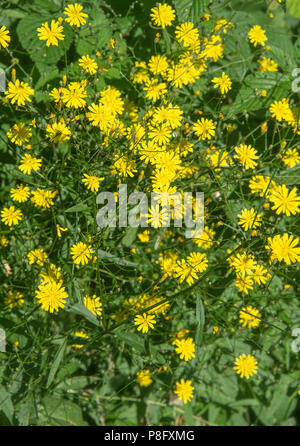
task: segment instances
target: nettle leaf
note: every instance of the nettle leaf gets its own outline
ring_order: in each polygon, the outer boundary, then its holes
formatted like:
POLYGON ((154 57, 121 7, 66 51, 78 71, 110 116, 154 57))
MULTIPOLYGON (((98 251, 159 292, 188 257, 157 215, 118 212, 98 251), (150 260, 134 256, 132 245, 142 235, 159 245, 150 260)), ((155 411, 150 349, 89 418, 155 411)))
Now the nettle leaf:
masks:
POLYGON ((69 48, 73 38, 74 33, 71 27, 67 25, 64 25, 63 33, 65 37, 63 41, 59 41, 58 46, 46 46, 46 41, 39 40, 37 30, 43 23, 48 22, 50 24, 54 16, 49 13, 43 13, 39 14, 31 14, 21 19, 16 28, 17 34, 23 48, 27 50, 32 60, 38 63, 38 69, 45 66, 40 64, 52 65, 52 72, 53 70, 53 64, 56 64, 69 48))

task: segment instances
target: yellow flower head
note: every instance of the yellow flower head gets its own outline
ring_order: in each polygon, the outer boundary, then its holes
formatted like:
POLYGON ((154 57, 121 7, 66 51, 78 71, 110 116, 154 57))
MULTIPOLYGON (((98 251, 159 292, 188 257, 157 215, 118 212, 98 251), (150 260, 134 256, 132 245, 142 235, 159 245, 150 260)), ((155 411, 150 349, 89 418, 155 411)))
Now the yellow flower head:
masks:
POLYGON ((246 377, 244 378, 248 379, 252 376, 257 373, 257 362, 254 356, 242 354, 238 357, 235 360, 234 365, 235 363, 234 370, 235 370, 237 374, 239 374, 241 378, 246 377))
POLYGON ((13 82, 9 82, 7 91, 5 91, 5 95, 7 95, 13 105, 16 101, 18 106, 22 105, 26 105, 25 104, 26 101, 31 102, 31 100, 30 96, 34 94, 34 90, 26 83, 17 79, 14 84, 13 82))
POLYGON ((88 263, 88 261, 92 259, 93 250, 91 246, 86 244, 82 242, 78 242, 80 243, 74 244, 71 248, 71 253, 74 263, 80 265, 80 264, 84 265, 88 263))
POLYGON ((191 384, 191 380, 187 380, 185 381, 182 377, 180 381, 181 382, 176 382, 176 388, 174 392, 174 393, 178 395, 179 400, 183 400, 184 404, 188 403, 193 398, 193 394, 194 388, 191 384))
POLYGON ((240 318, 240 322, 243 327, 255 328, 258 327, 261 321, 261 315, 259 311, 254 307, 250 306, 246 306, 248 307, 243 307, 239 314, 240 318))
POLYGON ((248 34, 250 42, 256 47, 259 43, 262 46, 264 46, 265 42, 268 40, 265 34, 265 31, 258 25, 254 25, 250 30, 248 34))
POLYGON ((51 45, 58 46, 58 40, 64 40, 63 29, 63 28, 60 24, 60 23, 59 19, 58 21, 52 20, 51 23, 50 28, 48 22, 43 23, 41 27, 37 29, 38 33, 38 36, 40 40, 46 40, 46 46, 48 47, 51 45))
POLYGON ((152 379, 151 377, 152 375, 150 370, 148 369, 146 370, 142 370, 137 372, 136 376, 136 380, 138 384, 142 387, 147 387, 152 383, 152 379))
POLYGON ((0 29, 0 51, 2 46, 2 48, 7 48, 11 39, 10 35, 9 34, 9 30, 7 30, 6 26, 2 26, 0 29))
POLYGON ((134 321, 134 325, 136 325, 138 330, 138 331, 142 331, 142 333, 147 333, 149 329, 149 328, 153 329, 156 322, 155 320, 155 316, 149 314, 143 313, 143 315, 139 315, 135 317, 134 321))
POLYGON ((6 225, 10 226, 19 224, 19 223, 22 219, 22 217, 23 215, 21 211, 16 209, 15 206, 11 206, 8 208, 4 208, 1 212, 1 221, 6 225))
POLYGON ((150 15, 151 19, 155 25, 163 28, 163 29, 167 26, 171 26, 175 18, 175 12, 170 5, 164 4, 159 3, 158 6, 151 9, 151 13, 150 15))
POLYGON ((86 22, 86 18, 89 16, 83 12, 82 13, 83 6, 77 3, 73 4, 70 4, 65 8, 64 13, 68 17, 64 20, 67 22, 72 26, 74 25, 78 27, 85 24, 86 22))

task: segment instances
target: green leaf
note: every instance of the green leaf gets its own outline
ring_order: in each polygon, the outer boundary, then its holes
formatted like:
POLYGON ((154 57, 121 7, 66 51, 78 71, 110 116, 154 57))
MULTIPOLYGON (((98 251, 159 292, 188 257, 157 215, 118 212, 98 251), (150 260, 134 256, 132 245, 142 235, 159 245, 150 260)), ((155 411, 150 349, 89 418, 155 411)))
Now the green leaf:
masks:
POLYGON ((77 314, 83 317, 93 324, 99 327, 101 325, 100 324, 96 316, 90 311, 85 306, 85 305, 77 303, 78 304, 70 305, 72 306, 66 308, 66 311, 77 314))
POLYGON ((127 228, 126 232, 121 241, 122 244, 127 247, 131 247, 136 238, 136 233, 137 235, 138 228, 130 227, 128 228, 127 228))
MULTIPOLYGON (((80 407, 72 401, 64 399, 60 399, 55 397, 49 396, 45 396, 42 401, 48 420, 47 424, 52 422, 53 425, 64 425, 86 426, 87 424, 83 419, 82 411, 80 407)), ((40 424, 44 425, 44 421, 40 420, 40 424)))
POLYGON ((194 420, 192 408, 192 406, 190 402, 184 405, 185 421, 185 425, 188 426, 193 426, 195 425, 194 420))
POLYGON ((202 340, 203 333, 205 322, 205 312, 202 300, 199 291, 198 294, 196 298, 196 315, 197 325, 195 339, 196 349, 196 357, 198 361, 200 357, 200 347, 202 340))
POLYGON ((13 424, 13 416, 14 410, 12 402, 10 395, 7 391, 3 386, 0 386, 0 411, 4 411, 3 412, 11 424, 13 424))
POLYGON ((300 5, 299 0, 287 0, 286 4, 287 6, 287 10, 290 15, 296 18, 299 18, 300 20, 300 5))
POLYGON ((49 12, 41 12, 38 14, 32 13, 21 19, 16 28, 18 37, 23 47, 29 54, 32 60, 37 63, 37 67, 41 70, 42 68, 41 74, 46 73, 45 69, 45 65, 51 65, 51 70, 53 70, 53 64, 56 64, 69 48, 73 38, 74 32, 70 26, 64 26, 63 34, 65 39, 59 42, 58 46, 51 45, 47 48, 46 41, 41 41, 38 37, 37 28, 40 28, 43 23, 50 22, 55 17, 49 12))
POLYGON ((53 381, 55 377, 57 371, 63 359, 65 350, 67 343, 67 338, 65 338, 62 342, 58 349, 53 362, 51 366, 46 385, 46 388, 49 388, 53 381))
POLYGON ((198 22, 201 16, 207 11, 210 1, 211 0, 175 0, 175 7, 177 15, 179 22, 184 22, 188 20, 195 21, 193 22, 198 22))
POLYGON ((142 353, 145 353, 145 347, 144 340, 140 339, 142 338, 136 334, 132 333, 128 333, 123 331, 120 331, 116 330, 115 332, 116 336, 117 336, 127 344, 136 350, 142 353))
POLYGON ((119 257, 115 256, 112 254, 103 250, 99 249, 97 253, 97 257, 101 260, 102 259, 118 264, 122 266, 135 267, 139 267, 139 264, 122 259, 119 257))
POLYGON ((15 19, 19 19, 25 17, 26 15, 26 13, 21 11, 17 9, 6 9, 2 11, 3 17, 7 17, 15 19))
POLYGON ((88 207, 85 203, 81 202, 76 205, 69 208, 65 211, 66 213, 71 212, 84 212, 88 211, 89 208, 88 207))

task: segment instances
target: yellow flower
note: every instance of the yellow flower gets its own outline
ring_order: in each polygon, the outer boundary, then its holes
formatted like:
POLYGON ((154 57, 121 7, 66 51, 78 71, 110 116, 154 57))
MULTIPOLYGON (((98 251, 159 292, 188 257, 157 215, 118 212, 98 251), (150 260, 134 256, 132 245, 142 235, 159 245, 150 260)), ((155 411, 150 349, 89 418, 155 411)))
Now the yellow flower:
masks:
POLYGON ((142 89, 147 92, 146 95, 147 98, 154 101, 155 102, 164 95, 167 91, 167 87, 166 83, 162 82, 160 83, 159 84, 158 79, 154 78, 155 79, 150 79, 145 81, 145 87, 142 89))
POLYGON ((63 26, 60 25, 61 22, 58 20, 59 21, 52 20, 51 23, 50 28, 48 22, 43 23, 40 28, 37 29, 38 33, 38 36, 40 40, 46 40, 46 46, 48 47, 51 45, 58 46, 58 40, 64 40, 63 30, 63 26))
POLYGON ((85 296, 84 299, 84 304, 88 310, 92 312, 95 316, 101 316, 102 312, 102 303, 100 302, 100 298, 95 295, 91 296, 93 297, 85 296))
POLYGON ((9 240, 3 235, 1 236, 0 237, 0 247, 4 247, 8 246, 9 242, 9 240))
POLYGON ((21 184, 21 185, 14 189, 11 189, 10 193, 13 200, 19 202, 26 202, 28 199, 30 195, 30 190, 28 186, 25 186, 21 184))
POLYGON ((249 210, 247 209, 243 209, 240 214, 237 215, 239 219, 238 224, 242 226, 245 231, 247 231, 251 228, 253 229, 261 225, 261 221, 262 215, 260 214, 256 214, 256 212, 253 207, 249 210))
POLYGON ((79 82, 71 82, 68 87, 63 89, 62 97, 62 101, 66 104, 67 108, 69 108, 73 107, 77 109, 78 108, 83 107, 86 105, 86 101, 83 99, 88 96, 84 88, 84 84, 83 84, 79 82))
POLYGON ((298 247, 299 238, 295 238, 291 235, 286 233, 282 235, 284 236, 276 235, 273 238, 269 237, 268 240, 268 245, 265 246, 266 249, 271 249, 271 262, 275 259, 279 261, 284 260, 287 265, 300 261, 300 247, 298 247))
POLYGON ((147 333, 149 329, 149 328, 153 329, 156 322, 155 320, 155 316, 144 313, 142 314, 144 315, 137 315, 134 320, 134 325, 139 326, 137 327, 138 331, 142 331, 142 333, 147 333))
POLYGON ((64 308, 68 295, 66 291, 64 286, 62 286, 62 281, 56 282, 57 281, 52 281, 46 283, 40 284, 36 293, 36 297, 43 310, 48 311, 52 313, 59 310, 60 308, 64 308))
POLYGON ((116 48, 115 47, 115 39, 112 38, 108 43, 108 47, 116 48))
POLYGON ((235 147, 236 156, 235 154, 233 158, 237 158, 240 163, 247 171, 249 168, 253 169, 257 164, 256 160, 254 159, 258 159, 257 152, 251 145, 246 146, 248 145, 241 144, 239 147, 235 147))
POLYGON ((34 250, 31 250, 27 255, 30 265, 35 263, 40 266, 43 266, 45 262, 48 258, 47 254, 45 253, 43 249, 38 249, 34 250))
POLYGON ((142 243, 144 243, 148 242, 150 238, 150 234, 149 230, 145 230, 143 233, 139 234, 138 233, 138 237, 142 243))
POLYGON ((191 384, 191 380, 187 380, 185 381, 182 377, 180 381, 181 382, 176 382, 176 388, 174 392, 174 393, 178 395, 179 400, 183 400, 184 404, 188 403, 193 398, 193 394, 194 388, 191 384))
POLYGON ((260 65, 260 70, 262 73, 267 71, 268 72, 274 72, 278 71, 278 67, 277 63, 273 60, 272 59, 263 57, 260 61, 259 59, 258 62, 260 65))
POLYGON ((37 207, 41 207, 45 209, 47 209, 54 204, 53 198, 57 195, 58 191, 55 190, 53 191, 37 188, 36 190, 32 192, 31 202, 37 207))
POLYGON ((77 243, 79 244, 74 244, 71 248, 71 253, 73 260, 75 264, 80 264, 84 265, 88 263, 88 262, 92 257, 92 253, 94 252, 91 246, 86 244, 82 242, 77 243))
POLYGON ((152 380, 151 375, 152 377, 151 371, 147 369, 148 370, 142 370, 137 372, 136 376, 136 380, 138 384, 142 387, 148 387, 152 382, 152 380))
POLYGON ((188 284, 189 285, 193 284, 195 279, 198 279, 197 271, 184 259, 181 260, 177 261, 176 268, 174 272, 174 277, 178 278, 178 283, 182 283, 185 279, 188 284))
POLYGON ((193 242, 195 242, 199 248, 206 249, 210 248, 213 244, 213 238, 215 234, 215 231, 207 226, 205 226, 204 231, 201 235, 197 236, 198 235, 198 231, 194 231, 194 235, 193 242))
POLYGON ((63 86, 62 87, 52 89, 49 95, 55 103, 62 103, 62 97, 64 90, 63 86))
POLYGON ((253 281, 252 277, 248 276, 244 273, 238 273, 236 279, 234 283, 237 288, 238 288, 240 292, 245 292, 243 293, 248 294, 248 290, 252 290, 253 288, 253 281))
POLYGON ((239 314, 240 318, 240 323, 241 323, 243 327, 255 328, 258 327, 261 321, 261 315, 259 311, 254 307, 250 306, 246 306, 248 307, 243 307, 239 314))
POLYGON ((92 192, 97 191, 99 190, 100 182, 100 181, 104 180, 104 177, 100 177, 92 175, 84 174, 85 179, 84 177, 82 180, 82 181, 88 189, 92 191, 92 192))
POLYGON ((8 295, 4 298, 4 304, 10 308, 13 308, 22 307, 24 303, 23 294, 22 294, 18 292, 8 291, 8 295))
POLYGON ((124 109, 124 102, 122 98, 121 97, 121 92, 117 89, 113 87, 109 86, 107 88, 101 91, 100 96, 101 97, 100 102, 104 107, 113 114, 122 114, 124 109))
POLYGON ((21 159, 21 163, 18 168, 25 174, 29 174, 30 175, 32 170, 34 171, 38 171, 40 168, 42 164, 42 160, 31 156, 30 154, 25 154, 21 159))
POLYGON ((297 194, 297 189, 295 186, 289 193, 289 191, 285 184, 279 186, 271 187, 269 199, 274 205, 271 210, 276 210, 276 214, 280 214, 283 213, 288 216, 293 215, 300 212, 299 208, 300 204, 300 198, 297 194))
POLYGON ((5 27, 7 26, 2 26, 0 29, 0 51, 2 45, 2 48, 7 48, 11 39, 9 34, 9 30, 5 27))
POLYGON ((158 55, 154 56, 152 56, 148 64, 149 68, 150 71, 155 75, 163 74, 167 71, 169 64, 166 56, 158 55))
POLYGON ((61 237, 61 232, 69 231, 68 230, 68 228, 64 228, 62 227, 58 224, 56 224, 57 234, 60 239, 61 237))
POLYGON ((88 15, 82 12, 81 12, 83 8, 84 7, 77 3, 73 4, 70 4, 65 8, 64 13, 68 17, 64 20, 67 22, 72 26, 74 25, 78 27, 85 24, 86 22, 85 18, 89 17, 88 16, 88 15))
POLYGON ((212 79, 212 81, 215 85, 214 84, 214 88, 219 88, 222 94, 224 94, 228 92, 231 88, 232 83, 229 77, 223 71, 221 77, 216 77, 212 79))
POLYGON ((180 355, 180 359, 185 359, 183 360, 188 361, 191 359, 195 357, 195 345, 193 339, 189 337, 190 338, 180 340, 180 339, 175 340, 174 343, 176 346, 176 350, 175 348, 176 353, 180 355))
POLYGON ((265 30, 262 29, 261 26, 257 25, 254 25, 250 30, 248 34, 250 42, 256 47, 258 43, 259 44, 263 46, 264 46, 265 42, 268 40, 265 34, 265 30))
POLYGON ((239 374, 241 378, 246 377, 244 378, 248 379, 252 376, 257 373, 257 362, 254 356, 249 354, 247 356, 243 354, 236 358, 234 364, 236 365, 233 367, 237 374, 239 374))
POLYGON ((26 124, 22 123, 20 123, 14 125, 7 134, 7 135, 11 140, 14 144, 15 143, 20 146, 24 143, 28 141, 32 135, 30 128, 26 127, 26 124))
POLYGON ((114 174, 118 174, 119 176, 128 177, 133 177, 135 172, 137 172, 135 160, 130 160, 125 156, 115 155, 114 158, 114 162, 112 166, 111 167, 111 173, 114 174))
POLYGON ((89 336, 85 334, 85 333, 81 331, 82 332, 75 332, 74 334, 75 336, 87 339, 89 338, 89 336))
POLYGON ((151 9, 151 13, 150 15, 151 19, 156 26, 159 26, 163 28, 163 29, 167 26, 171 26, 175 18, 175 12, 170 5, 164 4, 159 3, 158 6, 151 9))
POLYGON ((89 56, 82 56, 79 60, 78 62, 81 67, 87 72, 92 75, 96 73, 98 68, 98 66, 95 60, 89 56))
POLYGON ((289 102, 287 98, 283 98, 283 99, 279 101, 275 101, 271 104, 269 109, 273 118, 275 118, 279 123, 283 120, 287 120, 287 122, 290 118, 291 111, 289 106, 289 102))
POLYGON ((51 142, 57 143, 61 143, 65 141, 70 139, 71 132, 69 128, 66 125, 63 119, 63 117, 59 122, 55 122, 52 124, 48 124, 46 129, 47 137, 49 138, 51 142))
POLYGON ((198 136, 199 140, 202 140, 211 139, 211 137, 215 135, 215 130, 216 126, 214 124, 212 120, 204 119, 206 118, 202 118, 196 122, 193 126, 193 130, 195 131, 196 136, 198 136))
POLYGON ((211 39, 210 40, 204 39, 204 42, 203 42, 205 46, 203 51, 201 52, 200 56, 205 60, 209 58, 212 58, 215 63, 218 59, 223 57, 224 49, 224 45, 223 45, 221 37, 218 35, 212 35, 211 39))
POLYGON ((31 100, 30 96, 34 94, 34 90, 26 83, 25 84, 22 80, 21 83, 18 79, 14 82, 16 83, 10 82, 9 82, 7 91, 5 91, 5 95, 7 95, 13 105, 16 101, 18 106, 22 105, 26 105, 25 104, 26 101, 31 102, 31 100))
POLYGON ((183 42, 184 47, 191 47, 190 49, 199 43, 199 32, 192 22, 186 22, 176 27, 175 33, 176 37, 179 42, 183 42))
POLYGON ((282 160, 285 165, 291 168, 298 164, 300 160, 300 156, 297 150, 298 149, 288 149, 284 155, 282 156, 282 160))
POLYGON ((11 206, 8 208, 4 208, 1 212, 1 219, 4 224, 10 226, 19 224, 19 223, 22 219, 22 217, 23 215, 21 211, 16 209, 15 206, 11 206))

